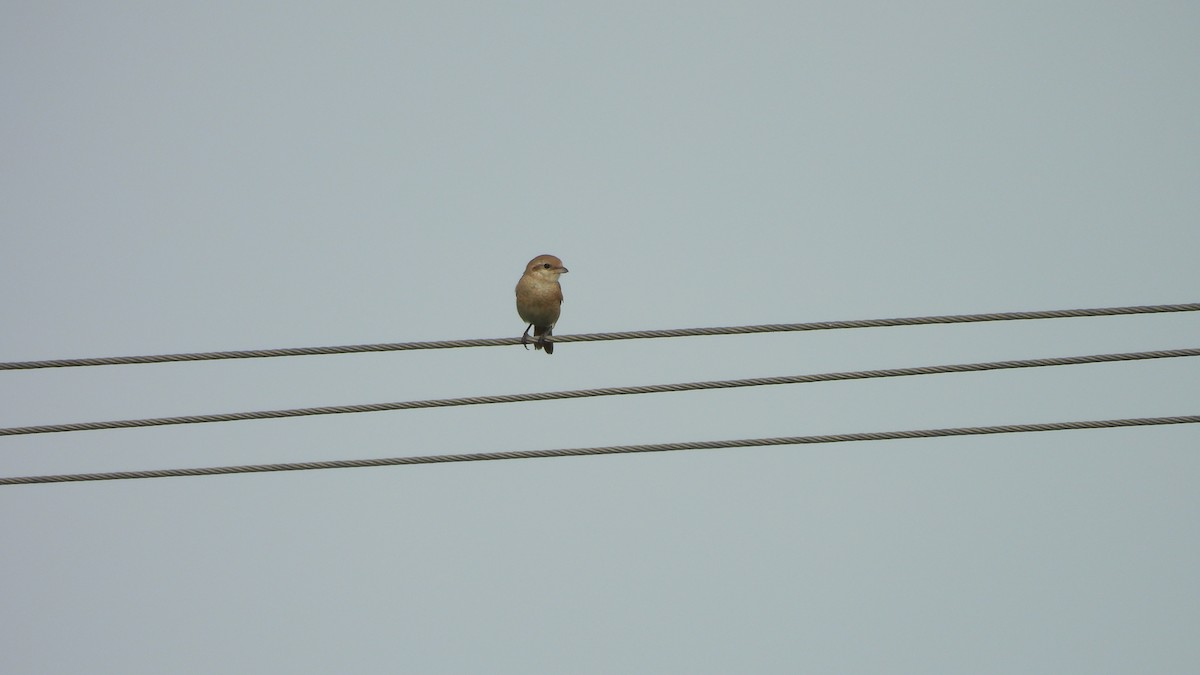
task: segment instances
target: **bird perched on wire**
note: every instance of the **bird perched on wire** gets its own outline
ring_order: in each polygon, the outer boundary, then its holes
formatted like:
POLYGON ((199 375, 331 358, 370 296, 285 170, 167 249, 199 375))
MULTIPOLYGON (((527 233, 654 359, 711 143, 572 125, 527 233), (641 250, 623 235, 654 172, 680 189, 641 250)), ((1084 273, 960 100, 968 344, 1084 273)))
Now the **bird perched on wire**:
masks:
POLYGON ((515 289, 517 311, 522 320, 529 324, 522 337, 522 344, 527 345, 530 329, 534 330, 535 350, 544 349, 547 354, 553 354, 552 330, 560 315, 560 307, 564 297, 558 280, 560 275, 568 272, 560 259, 552 255, 539 255, 529 262, 515 289))

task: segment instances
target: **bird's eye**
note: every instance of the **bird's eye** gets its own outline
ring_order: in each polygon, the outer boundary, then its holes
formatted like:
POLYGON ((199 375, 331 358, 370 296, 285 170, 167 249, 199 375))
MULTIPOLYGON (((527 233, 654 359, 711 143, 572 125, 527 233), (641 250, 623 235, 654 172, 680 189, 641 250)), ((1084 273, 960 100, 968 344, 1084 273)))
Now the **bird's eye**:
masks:
POLYGON ((544 263, 543 266, 546 269, 550 269, 552 266, 548 263, 544 263))

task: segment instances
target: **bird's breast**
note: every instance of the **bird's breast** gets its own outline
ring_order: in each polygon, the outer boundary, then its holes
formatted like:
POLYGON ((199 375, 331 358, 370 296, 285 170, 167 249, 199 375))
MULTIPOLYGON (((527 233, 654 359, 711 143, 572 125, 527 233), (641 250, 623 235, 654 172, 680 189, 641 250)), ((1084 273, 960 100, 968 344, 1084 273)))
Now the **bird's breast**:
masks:
POLYGON ((524 321, 540 326, 546 326, 553 325, 559 317, 561 301, 561 286, 556 282, 543 282, 527 277, 523 277, 516 287, 516 302, 518 313, 524 321))

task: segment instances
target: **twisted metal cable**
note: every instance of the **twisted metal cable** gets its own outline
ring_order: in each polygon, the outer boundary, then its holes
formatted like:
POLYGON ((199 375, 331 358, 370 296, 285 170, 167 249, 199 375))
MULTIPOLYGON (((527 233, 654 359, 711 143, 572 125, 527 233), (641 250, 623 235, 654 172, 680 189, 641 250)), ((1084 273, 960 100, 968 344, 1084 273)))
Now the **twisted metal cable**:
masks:
MULTIPOLYGON (((554 342, 559 343, 783 332, 922 325, 1086 317, 1200 311, 1200 303, 977 314, 838 321, 803 323, 597 333, 555 336, 554 342)), ((85 358, 13 362, 0 362, 0 370, 13 370, 214 360, 438 349, 469 347, 508 346, 521 344, 520 337, 352 345, 190 353, 136 356, 85 358)))
POLYGON ((654 385, 630 386, 517 394, 496 395, 353 405, 141 419, 0 428, 0 436, 127 428, 340 414, 568 399, 621 395, 644 394, 865 379, 1025 368, 1200 356, 1200 348, 1062 357, 845 372, 654 385))
POLYGON ((584 448, 535 450, 330 461, 112 472, 0 478, 0 485, 48 483, 252 473, 464 462, 657 452, 688 450, 848 442, 1051 431, 1200 423, 1200 415, 1182 416, 953 428, 750 439, 611 446, 584 448))

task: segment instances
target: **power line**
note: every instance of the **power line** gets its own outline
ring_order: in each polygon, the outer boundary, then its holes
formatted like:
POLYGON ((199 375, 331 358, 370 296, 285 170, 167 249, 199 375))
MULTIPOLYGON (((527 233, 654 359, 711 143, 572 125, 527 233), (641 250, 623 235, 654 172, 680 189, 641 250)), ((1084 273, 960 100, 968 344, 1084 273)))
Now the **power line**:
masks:
MULTIPOLYGON (((555 336, 554 341, 558 343, 782 332, 793 332, 840 329, 1066 318, 1200 311, 1200 303, 1018 312, 936 316, 721 327, 613 332, 555 336)), ((0 370, 13 370, 214 360, 316 355, 519 345, 520 337, 331 346, 133 356, 65 359, 15 362, 0 362, 0 370)))
POLYGON ((751 439, 594 447, 387 458, 173 469, 0 478, 0 485, 6 485, 153 478, 328 469, 374 467, 441 463, 658 452, 689 450, 848 442, 1051 431, 1200 423, 1200 415, 1183 416, 954 428, 751 439))
POLYGON ((1200 348, 1033 359, 816 374, 670 384, 617 387, 399 402, 246 412, 18 427, 0 429, 0 436, 143 427, 297 417, 320 415, 358 413, 489 404, 524 402, 622 395, 644 394, 865 379, 1085 364, 1200 356, 1200 348))

